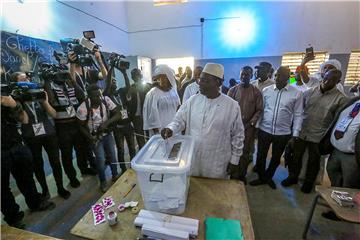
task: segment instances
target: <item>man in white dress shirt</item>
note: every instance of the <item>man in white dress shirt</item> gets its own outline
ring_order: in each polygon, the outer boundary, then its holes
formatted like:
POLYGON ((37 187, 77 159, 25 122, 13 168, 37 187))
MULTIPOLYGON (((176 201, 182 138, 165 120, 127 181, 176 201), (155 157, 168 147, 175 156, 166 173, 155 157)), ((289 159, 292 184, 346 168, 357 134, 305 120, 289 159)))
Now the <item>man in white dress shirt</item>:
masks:
POLYGON ((297 137, 300 131, 302 122, 303 102, 303 93, 292 86, 288 84, 290 73, 290 69, 284 66, 279 67, 275 75, 275 84, 267 87, 263 91, 264 112, 259 124, 258 143, 257 161, 256 162, 259 178, 249 183, 254 186, 255 186, 267 183, 271 188, 276 189, 276 186, 272 179, 278 166, 280 163, 280 159, 288 142, 291 138, 291 136, 297 137), (266 159, 270 145, 272 143, 272 156, 269 166, 265 171, 266 165, 266 159))
POLYGON ((271 64, 268 62, 260 62, 258 66, 255 66, 256 72, 255 71, 255 76, 256 80, 251 82, 251 84, 253 84, 255 86, 262 92, 263 89, 275 83, 272 79, 272 75, 274 71, 271 64))
POLYGON ((200 89, 200 93, 193 96, 189 99, 181 106, 172 122, 166 128, 161 131, 161 134, 165 139, 184 130, 186 135, 194 136, 195 142, 195 147, 196 151, 193 160, 191 168, 191 175, 213 178, 220 178, 224 179, 235 172, 243 149, 244 131, 241 115, 241 111, 238 103, 229 97, 219 92, 219 88, 222 84, 223 80, 224 70, 222 65, 213 63, 207 63, 201 75, 199 83, 200 89))
POLYGON ((360 97, 355 97, 343 110, 338 117, 330 138, 334 149, 329 159, 327 166, 327 170, 332 186, 336 187, 355 188, 360 188, 360 152, 359 148, 360 144, 360 97))
POLYGON ((192 96, 198 93, 199 93, 199 81, 201 73, 203 69, 201 66, 197 66, 194 71, 194 77, 193 82, 188 82, 188 84, 184 84, 183 87, 185 87, 184 93, 182 99, 182 103, 184 103, 192 96))

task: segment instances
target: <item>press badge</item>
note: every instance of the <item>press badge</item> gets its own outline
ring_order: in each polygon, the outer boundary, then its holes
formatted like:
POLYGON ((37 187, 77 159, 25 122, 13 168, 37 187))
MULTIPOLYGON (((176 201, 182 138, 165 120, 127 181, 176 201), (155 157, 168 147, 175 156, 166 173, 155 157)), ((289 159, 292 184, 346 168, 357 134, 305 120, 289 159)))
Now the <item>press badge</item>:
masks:
POLYGON ((38 123, 32 124, 33 129, 35 137, 36 136, 38 136, 46 134, 44 126, 45 125, 41 122, 42 123, 38 123))
POLYGON ((345 117, 337 124, 335 129, 341 132, 345 132, 350 123, 352 122, 353 118, 347 115, 346 117, 345 117))
POLYGON ((73 106, 68 106, 66 109, 67 112, 69 116, 72 116, 72 114, 74 110, 73 106))
POLYGON ((127 110, 121 110, 122 120, 129 118, 128 117, 128 115, 127 110))

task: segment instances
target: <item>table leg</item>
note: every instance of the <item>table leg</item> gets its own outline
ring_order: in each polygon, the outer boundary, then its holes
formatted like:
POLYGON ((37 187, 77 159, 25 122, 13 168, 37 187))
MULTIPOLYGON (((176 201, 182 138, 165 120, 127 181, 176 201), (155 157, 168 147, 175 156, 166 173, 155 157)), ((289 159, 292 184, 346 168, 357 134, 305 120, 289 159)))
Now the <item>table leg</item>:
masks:
POLYGON ((321 196, 317 194, 312 203, 311 209, 308 216, 304 231, 302 237, 304 239, 306 239, 307 233, 312 219, 313 213, 315 209, 318 199, 321 196))

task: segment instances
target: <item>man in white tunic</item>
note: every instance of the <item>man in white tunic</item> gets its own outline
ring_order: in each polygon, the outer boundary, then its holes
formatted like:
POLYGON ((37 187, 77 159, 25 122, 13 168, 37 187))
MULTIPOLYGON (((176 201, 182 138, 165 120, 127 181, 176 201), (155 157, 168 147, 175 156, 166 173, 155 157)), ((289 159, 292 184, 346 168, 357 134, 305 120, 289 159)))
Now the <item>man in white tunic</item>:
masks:
POLYGON ((183 98, 183 103, 184 103, 192 96, 198 93, 199 93, 199 87, 198 80, 196 80, 196 81, 192 83, 186 87, 185 92, 183 98))
POLYGON ((174 119, 161 133, 165 139, 184 130, 186 135, 194 136, 195 142, 195 155, 192 162, 191 171, 191 175, 213 178, 220 178, 225 179, 236 170, 240 157, 242 154, 244 135, 244 129, 242 121, 240 108, 237 102, 225 95, 219 92, 219 87, 223 84, 224 68, 221 64, 207 63, 201 75, 199 83, 200 89, 200 93, 193 96, 184 103, 178 111, 174 119))
POLYGON ((180 104, 180 100, 176 89, 176 84, 175 75, 172 69, 166 65, 157 65, 154 71, 153 78, 155 82, 155 87, 150 90, 147 94, 145 98, 143 110, 144 124, 144 130, 149 130, 151 136, 158 133, 163 128, 167 126, 173 119, 180 104))

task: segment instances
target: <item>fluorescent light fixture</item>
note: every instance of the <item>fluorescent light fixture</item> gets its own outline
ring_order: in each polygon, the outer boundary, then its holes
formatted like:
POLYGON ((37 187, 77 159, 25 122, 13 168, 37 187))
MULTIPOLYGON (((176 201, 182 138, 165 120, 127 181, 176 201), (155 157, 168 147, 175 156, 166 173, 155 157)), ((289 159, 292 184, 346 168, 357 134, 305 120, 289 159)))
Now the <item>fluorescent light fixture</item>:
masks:
POLYGON ((184 3, 188 2, 188 0, 154 0, 154 6, 160 6, 173 4, 177 4, 184 3))

